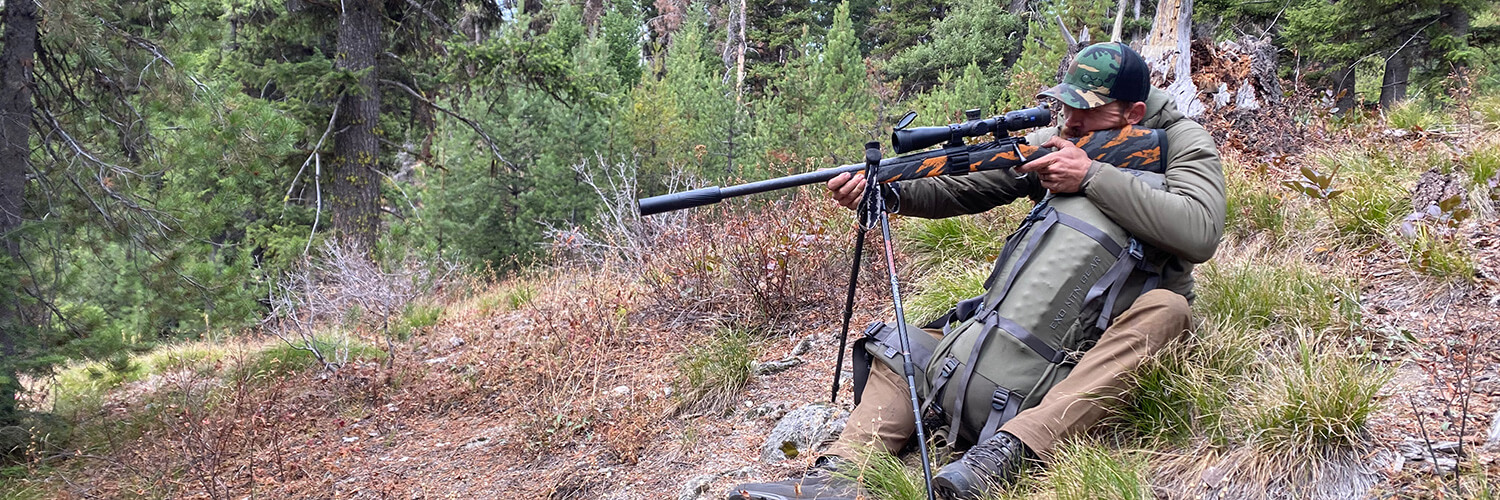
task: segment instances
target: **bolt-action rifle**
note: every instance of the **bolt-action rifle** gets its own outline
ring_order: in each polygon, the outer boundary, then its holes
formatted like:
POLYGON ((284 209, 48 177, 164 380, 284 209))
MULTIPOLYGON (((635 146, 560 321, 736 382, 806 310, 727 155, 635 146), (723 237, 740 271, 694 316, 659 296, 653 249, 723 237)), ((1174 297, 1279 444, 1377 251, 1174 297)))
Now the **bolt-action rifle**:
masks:
MULTIPOLYGON (((1054 151, 1029 145, 1023 137, 1012 137, 1008 133, 1051 124, 1051 111, 1043 106, 1015 111, 983 120, 979 119, 979 110, 966 111, 968 121, 945 126, 906 128, 916 115, 910 112, 898 124, 891 137, 891 145, 897 155, 920 150, 943 143, 941 148, 881 160, 872 178, 877 183, 884 184, 919 178, 947 175, 960 175, 989 170, 1010 169, 1054 151), (994 133, 995 140, 965 145, 964 138, 983 136, 994 133)), ((726 187, 715 186, 646 198, 638 201, 638 210, 642 216, 718 203, 724 199, 828 181, 841 174, 863 171, 867 166, 862 163, 726 187)), ((1093 158, 1123 168, 1158 161, 1161 150, 1158 144, 1161 135, 1141 127, 1132 126, 1121 129, 1093 132, 1075 142, 1093 158)))
MULTIPOLYGON (((716 203, 724 199, 826 181, 844 173, 865 172, 866 189, 856 213, 861 228, 857 234, 843 317, 843 325, 831 399, 836 402, 843 359, 866 232, 878 224, 881 230, 905 375, 912 406, 928 499, 933 500, 932 475, 919 399, 916 391, 915 370, 910 359, 910 346, 897 278, 885 196, 876 185, 927 177, 966 174, 990 170, 1011 169, 1056 151, 1028 144, 1024 137, 1015 137, 1008 133, 1051 124, 1052 114, 1045 106, 1012 112, 982 120, 979 110, 967 110, 965 122, 945 126, 908 128, 916 113, 909 113, 899 122, 892 134, 891 144, 897 155, 922 150, 943 142, 942 148, 882 160, 879 142, 866 143, 864 163, 722 188, 716 186, 638 200, 638 210, 642 216, 716 203), (967 145, 964 139, 993 134, 994 140, 967 145)), ((1091 158, 1123 168, 1159 169, 1165 142, 1162 132, 1133 125, 1118 129, 1093 132, 1073 142, 1091 158)))

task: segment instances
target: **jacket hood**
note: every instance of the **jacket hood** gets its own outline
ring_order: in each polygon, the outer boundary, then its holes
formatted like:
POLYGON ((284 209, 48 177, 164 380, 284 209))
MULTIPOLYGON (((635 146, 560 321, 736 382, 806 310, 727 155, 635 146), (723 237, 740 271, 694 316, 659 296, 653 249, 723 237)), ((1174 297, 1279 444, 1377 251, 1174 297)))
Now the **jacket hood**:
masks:
POLYGON ((1164 129, 1176 122, 1185 119, 1184 115, 1179 111, 1170 95, 1160 88, 1152 87, 1150 94, 1145 102, 1147 107, 1145 117, 1140 124, 1146 128, 1164 129))

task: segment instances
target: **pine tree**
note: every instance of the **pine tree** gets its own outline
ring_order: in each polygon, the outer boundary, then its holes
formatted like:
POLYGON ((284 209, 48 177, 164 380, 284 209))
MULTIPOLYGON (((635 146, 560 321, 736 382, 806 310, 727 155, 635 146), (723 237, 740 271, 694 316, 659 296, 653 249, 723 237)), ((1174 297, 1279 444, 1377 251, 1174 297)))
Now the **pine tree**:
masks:
POLYGON ((1118 3, 1108 0, 1054 0, 1040 7, 1028 21, 1027 33, 1020 56, 1013 67, 1010 79, 1002 94, 1003 108, 1018 109, 1036 105, 1036 93, 1057 84, 1059 67, 1068 48, 1058 24, 1058 18, 1070 30, 1076 33, 1086 28, 1095 42, 1105 39, 1112 28, 1113 19, 1108 15, 1109 9, 1118 3))
POLYGON ((1468 46, 1468 19, 1487 5, 1480 0, 1428 0, 1412 2, 1396 2, 1389 0, 1352 0, 1337 2, 1309 1, 1287 11, 1288 26, 1283 34, 1290 45, 1307 57, 1327 65, 1327 72, 1314 72, 1310 77, 1323 78, 1331 84, 1339 96, 1338 106, 1344 110, 1359 104, 1360 98, 1355 91, 1357 64, 1372 60, 1385 68, 1379 102, 1387 107, 1405 97, 1405 90, 1412 69, 1418 69, 1426 79, 1442 78, 1455 71, 1465 68, 1474 52, 1468 46))
MULTIPOLYGON (((971 63, 975 63, 986 77, 986 85, 998 90, 1004 87, 1007 68, 1020 49, 1025 27, 1018 17, 1005 11, 1001 5, 987 0, 958 0, 950 9, 947 16, 935 23, 929 38, 899 52, 891 57, 885 68, 888 79, 901 81, 904 89, 919 91, 929 88, 938 83, 939 74, 943 72, 960 72, 971 63)), ((985 106, 994 99, 986 99, 985 106)))
POLYGON ((0 55, 0 106, 0 134, 0 248, 4 248, 0 255, 0 426, 14 425, 16 413, 16 394, 20 388, 15 363, 27 327, 22 320, 24 305, 19 278, 21 274, 21 231, 26 181, 30 163, 31 117, 33 110, 31 87, 34 83, 32 69, 34 65, 39 16, 34 2, 9 2, 4 5, 3 20, 5 26, 3 51, 0 55))
POLYGON ((845 0, 836 7, 823 51, 811 66, 811 94, 816 97, 807 117, 807 134, 813 141, 814 154, 829 159, 835 164, 849 162, 861 154, 864 142, 878 137, 875 103, 871 90, 865 64, 849 16, 849 2, 845 0))

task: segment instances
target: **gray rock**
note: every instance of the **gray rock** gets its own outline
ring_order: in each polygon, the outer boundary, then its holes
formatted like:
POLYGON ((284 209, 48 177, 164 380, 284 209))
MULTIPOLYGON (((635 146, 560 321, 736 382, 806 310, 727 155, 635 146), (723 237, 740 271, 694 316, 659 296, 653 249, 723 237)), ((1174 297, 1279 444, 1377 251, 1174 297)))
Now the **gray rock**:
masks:
POLYGON ((768 436, 762 447, 761 462, 768 464, 778 462, 812 452, 820 445, 842 432, 847 422, 848 413, 840 409, 822 404, 807 404, 791 412, 781 419, 768 436))
POLYGON ((808 335, 801 340, 793 349, 789 355, 793 357, 800 356, 809 352, 810 352, 813 344, 814 335, 808 335))
POLYGON ((782 372, 803 364, 803 359, 796 357, 790 357, 790 358, 762 363, 757 362, 753 364, 752 369, 755 374, 759 376, 768 375, 782 372))
POLYGON ((17 426, 0 427, 0 456, 6 456, 22 452, 31 444, 31 434, 27 429, 17 426))
POLYGON ((1492 424, 1488 430, 1486 446, 1492 448, 1500 447, 1500 411, 1498 411, 1493 418, 1492 416, 1492 424))
POLYGON ((692 478, 685 483, 678 496, 678 500, 698 500, 704 497, 709 491, 713 482, 719 479, 723 475, 719 474, 704 474, 692 478))
POLYGON ((752 418, 768 417, 773 418, 779 418, 785 415, 788 410, 788 404, 784 402, 769 402, 758 406, 747 412, 747 417, 752 418))

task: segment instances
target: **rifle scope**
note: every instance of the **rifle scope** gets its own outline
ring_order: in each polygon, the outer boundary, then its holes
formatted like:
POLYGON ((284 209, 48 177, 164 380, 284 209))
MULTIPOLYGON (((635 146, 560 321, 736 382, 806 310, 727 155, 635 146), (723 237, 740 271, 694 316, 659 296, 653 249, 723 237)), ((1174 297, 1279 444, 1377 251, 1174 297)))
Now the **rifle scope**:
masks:
POLYGON ((941 126, 905 128, 915 116, 914 112, 907 115, 901 120, 901 124, 892 133, 891 144, 897 155, 923 149, 944 142, 948 146, 962 146, 964 138, 994 133, 998 136, 1004 133, 1048 125, 1052 118, 1051 110, 1043 106, 1009 112, 1003 115, 980 120, 981 112, 978 108, 965 111, 966 122, 941 126))

